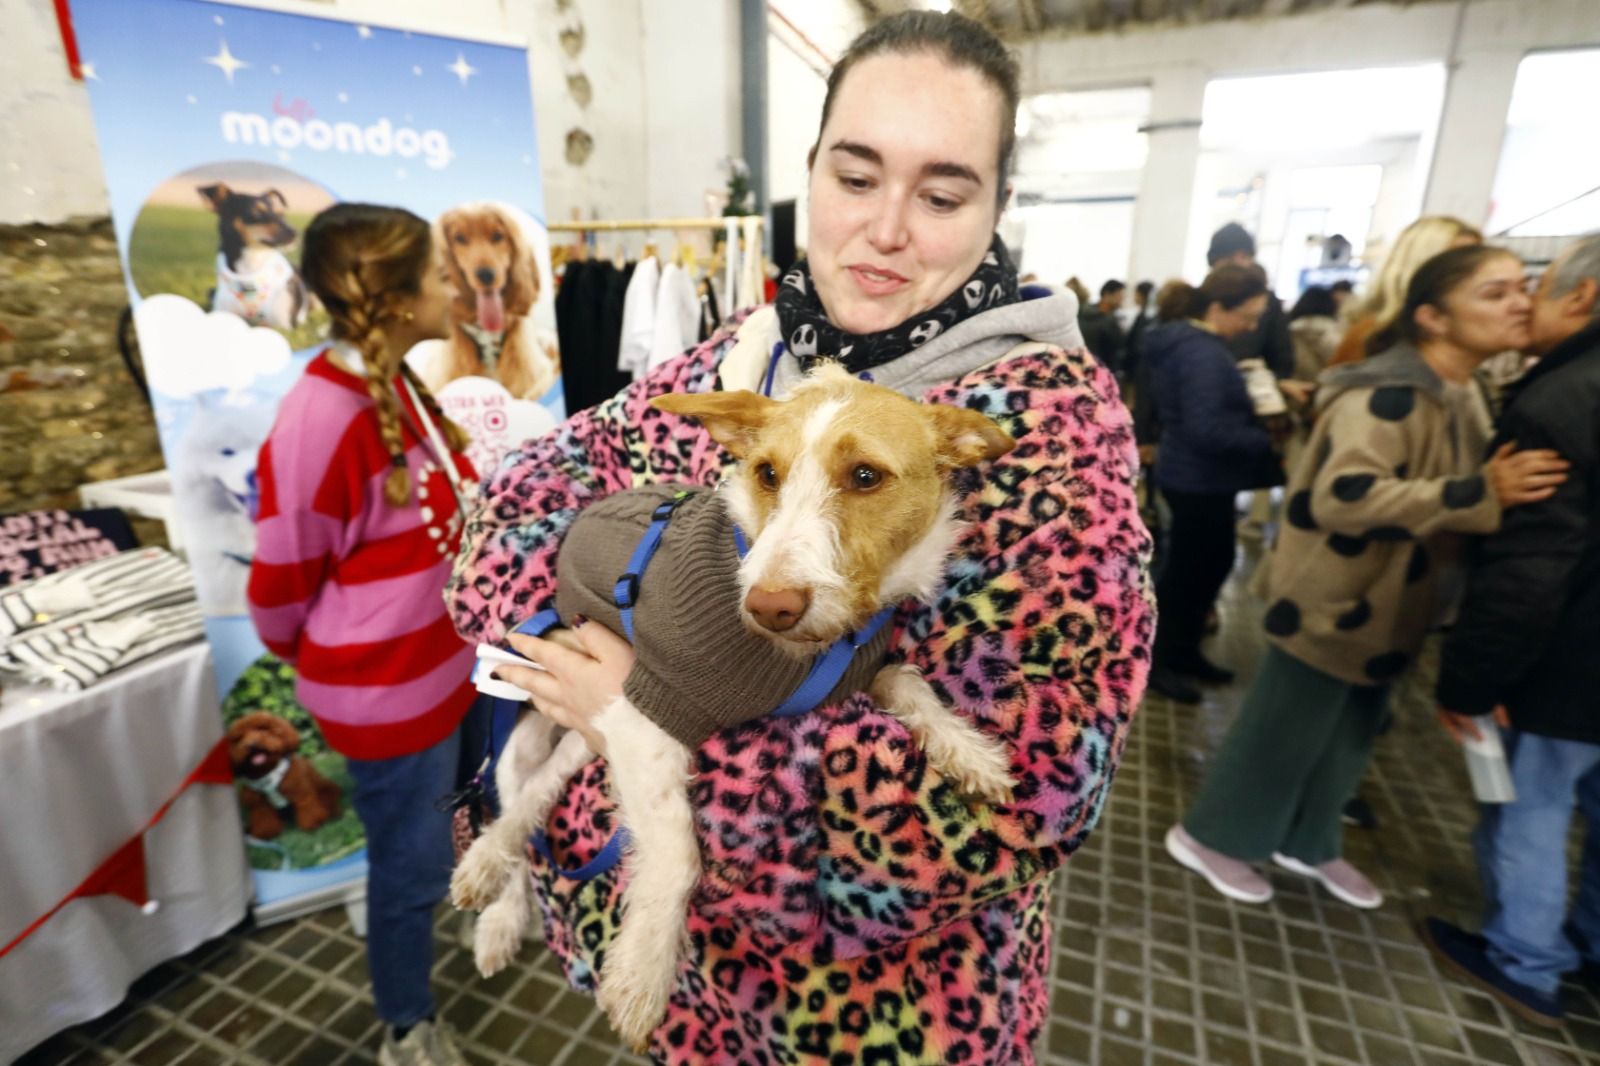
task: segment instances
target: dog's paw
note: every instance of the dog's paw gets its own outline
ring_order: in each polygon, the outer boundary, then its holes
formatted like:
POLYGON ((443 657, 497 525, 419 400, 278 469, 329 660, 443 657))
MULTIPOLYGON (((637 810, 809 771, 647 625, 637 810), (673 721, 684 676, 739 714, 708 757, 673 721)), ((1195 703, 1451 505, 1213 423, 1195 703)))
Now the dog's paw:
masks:
POLYGON ((497 853, 491 837, 483 836, 474 842, 452 873, 450 888, 451 903, 458 909, 479 911, 490 905, 505 886, 508 872, 505 864, 497 853))
POLYGON ((476 966, 482 976, 491 977, 511 962, 520 949, 525 929, 524 917, 514 900, 503 898, 492 903, 478 916, 474 930, 473 953, 476 966))
POLYGON ((936 770, 965 794, 993 804, 1008 804, 1012 802, 1016 783, 1010 774, 1009 756, 1004 746, 972 728, 961 728, 942 732, 937 738, 930 738, 927 748, 927 757, 936 770))
POLYGON ((664 1017, 667 997, 661 996, 659 1003, 636 988, 625 991, 614 989, 615 983, 602 979, 597 999, 600 1007, 604 1011, 622 1042, 635 1054, 644 1054, 647 1050, 651 1035, 664 1017))
POLYGON ((634 1053, 644 1053, 651 1035, 664 1017, 676 976, 678 957, 677 950, 661 950, 643 942, 648 938, 628 935, 629 928, 625 924, 607 955, 602 971, 597 1001, 622 1039, 634 1053))

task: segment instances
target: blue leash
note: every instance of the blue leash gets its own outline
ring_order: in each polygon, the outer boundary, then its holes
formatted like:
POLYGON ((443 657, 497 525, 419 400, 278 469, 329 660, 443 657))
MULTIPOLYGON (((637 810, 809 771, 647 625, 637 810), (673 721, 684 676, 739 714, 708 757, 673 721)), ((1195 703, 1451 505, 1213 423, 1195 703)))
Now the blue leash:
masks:
MULTIPOLYGON (((777 717, 795 717, 813 711, 839 683, 858 649, 871 642, 894 615, 895 607, 882 609, 861 629, 841 637, 815 660, 805 679, 787 699, 769 713, 777 717)), ((648 529, 630 557, 626 571, 614 586, 613 596, 630 644, 634 637, 633 608, 637 604, 642 577, 661 542, 666 527, 678 507, 692 495, 682 491, 656 507, 648 529)), ((595 856, 576 868, 566 869, 559 867, 544 831, 536 831, 530 838, 533 847, 561 878, 585 882, 611 870, 621 861, 628 838, 625 828, 619 827, 595 856)), ((487 760, 474 783, 485 782, 492 793, 495 769, 522 707, 513 700, 494 698, 487 760)), ((515 628, 514 632, 539 637, 561 621, 554 609, 537 613, 515 628)), ((736 550, 742 560, 748 553, 748 544, 741 529, 736 524, 733 533, 736 550)), ((474 674, 486 664, 480 661, 474 668, 474 674)))

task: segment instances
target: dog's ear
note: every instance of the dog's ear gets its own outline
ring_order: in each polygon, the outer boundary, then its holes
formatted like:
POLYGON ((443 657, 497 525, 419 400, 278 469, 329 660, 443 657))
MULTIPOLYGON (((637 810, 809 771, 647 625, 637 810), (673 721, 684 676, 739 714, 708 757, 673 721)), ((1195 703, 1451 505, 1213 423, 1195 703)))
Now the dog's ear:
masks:
POLYGON ((438 243, 449 272, 451 284, 456 291, 458 300, 466 300, 470 302, 472 289, 455 255, 454 236, 460 221, 460 213, 458 209, 453 209, 440 216, 433 228, 433 239, 438 243))
POLYGON ((230 189, 225 183, 220 182, 209 185, 197 187, 197 191, 210 209, 216 212, 231 193, 230 189))
POLYGON ((538 274, 530 244, 526 241, 521 227, 502 213, 495 212, 506 235, 510 251, 510 261, 503 296, 506 314, 516 316, 526 316, 538 298, 539 290, 538 274))
POLYGON ((270 200, 276 200, 279 206, 279 211, 287 211, 288 207, 286 198, 282 192, 274 187, 267 190, 262 194, 263 198, 270 200))
POLYGON ((649 400, 651 406, 659 410, 699 420, 713 438, 737 458, 744 458, 775 408, 781 406, 777 402, 753 392, 742 390, 699 394, 670 393, 649 400))
POLYGON ((924 409, 933 423, 938 442, 938 460, 945 469, 974 466, 982 462, 990 461, 1013 450, 1015 441, 989 417, 975 410, 944 405, 927 405, 924 409))

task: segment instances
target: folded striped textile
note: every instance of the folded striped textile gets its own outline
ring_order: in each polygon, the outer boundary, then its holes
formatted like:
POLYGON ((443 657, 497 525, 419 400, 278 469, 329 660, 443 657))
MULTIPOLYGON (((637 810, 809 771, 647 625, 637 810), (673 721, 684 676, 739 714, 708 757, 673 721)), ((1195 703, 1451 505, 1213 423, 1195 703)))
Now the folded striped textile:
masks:
POLYGON ((0 593, 0 669, 21 675, 24 680, 66 690, 82 690, 114 671, 204 636, 203 619, 196 601, 192 576, 184 563, 163 548, 136 549, 29 582, 0 593))

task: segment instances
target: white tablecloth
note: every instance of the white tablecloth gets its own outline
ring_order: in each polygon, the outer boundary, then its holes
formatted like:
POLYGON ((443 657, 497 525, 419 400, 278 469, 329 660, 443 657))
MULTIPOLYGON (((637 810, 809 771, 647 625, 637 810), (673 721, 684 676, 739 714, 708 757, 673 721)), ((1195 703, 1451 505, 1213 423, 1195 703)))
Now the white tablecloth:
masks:
MULTIPOLYGON (((7 687, 0 703, 0 948, 62 899, 139 830, 208 754, 223 733, 208 645, 201 642, 111 676, 85 692, 68 695, 31 687, 7 687)), ((246 914, 251 888, 236 801, 231 788, 199 783, 187 789, 145 838, 149 896, 159 905, 151 914, 114 895, 73 901, 0 960, 0 1063, 9 1063, 30 1047, 62 1029, 100 1015, 120 1002, 132 981, 160 962, 184 953, 235 925, 246 914)))

